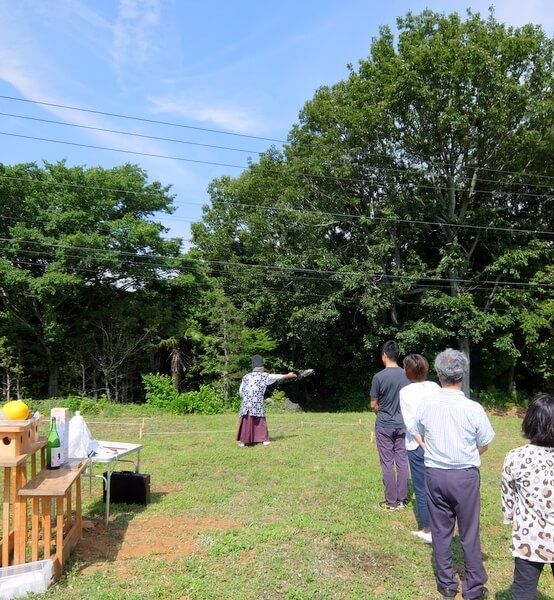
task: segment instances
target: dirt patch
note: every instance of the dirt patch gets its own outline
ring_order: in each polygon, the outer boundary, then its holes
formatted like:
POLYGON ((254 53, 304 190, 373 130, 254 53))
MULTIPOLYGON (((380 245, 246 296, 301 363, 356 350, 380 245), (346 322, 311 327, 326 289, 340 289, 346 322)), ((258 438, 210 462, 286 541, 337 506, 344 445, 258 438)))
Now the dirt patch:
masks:
POLYGON ((77 544, 73 557, 80 563, 82 572, 91 572, 104 569, 107 562, 115 562, 116 570, 124 575, 127 570, 125 563, 137 558, 163 558, 169 560, 186 555, 201 554, 205 551, 197 542, 205 531, 221 531, 237 527, 241 524, 231 520, 220 519, 153 516, 148 518, 136 517, 128 522, 124 528, 111 524, 107 530, 103 523, 85 520, 84 538, 77 544))
POLYGON ((503 407, 498 407, 486 408, 487 412, 493 415, 498 416, 504 416, 524 418, 527 408, 518 406, 516 407, 505 408, 503 407))

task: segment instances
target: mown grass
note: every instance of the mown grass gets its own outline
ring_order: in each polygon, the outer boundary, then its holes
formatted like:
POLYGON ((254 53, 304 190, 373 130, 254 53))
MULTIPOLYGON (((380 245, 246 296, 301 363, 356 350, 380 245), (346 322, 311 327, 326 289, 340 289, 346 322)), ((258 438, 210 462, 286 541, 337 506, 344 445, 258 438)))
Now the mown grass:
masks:
MULTIPOLYGON (((436 598, 430 547, 409 535, 416 526, 412 503, 409 510, 387 513, 376 506, 384 497, 376 448, 371 438, 375 417, 369 413, 315 414, 268 413, 272 445, 238 448, 234 441, 236 415, 174 417, 166 415, 145 416, 143 436, 139 441, 140 413, 135 409, 106 421, 105 416, 90 416, 86 420, 95 438, 143 443, 141 471, 152 474, 152 502, 148 507, 113 505, 109 534, 124 540, 126 529, 163 517, 168 523, 152 540, 152 552, 126 561, 123 569, 115 546, 110 559, 95 564, 94 557, 72 556, 64 575, 42 598, 106 600, 187 599, 279 599, 294 600, 355 599, 411 600, 436 598), (178 523, 207 520, 215 525, 193 531, 194 551, 156 556, 156 541, 176 535, 178 523)), ((482 460, 482 541, 492 598, 509 600, 513 560, 509 553, 509 528, 502 525, 499 490, 501 465, 506 451, 522 443, 519 418, 492 416, 497 437, 482 460)), ((102 519, 101 489, 95 483, 91 496, 85 483, 83 514, 102 519)), ((554 597, 552 578, 546 571, 541 578, 542 600, 554 597)), ((457 541, 454 545, 455 562, 462 567, 462 556, 457 541)), ((95 529, 84 533, 86 537, 98 535, 95 529)))

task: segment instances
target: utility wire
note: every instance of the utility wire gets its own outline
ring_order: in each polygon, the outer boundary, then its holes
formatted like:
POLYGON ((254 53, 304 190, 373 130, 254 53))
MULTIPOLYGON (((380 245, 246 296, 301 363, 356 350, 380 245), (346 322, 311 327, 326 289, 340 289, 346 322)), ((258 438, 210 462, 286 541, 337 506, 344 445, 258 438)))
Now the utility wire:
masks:
POLYGON ((102 132, 135 137, 145 139, 190 145, 204 147, 214 149, 232 151, 253 154, 261 154, 261 151, 242 149, 230 147, 207 144, 177 139, 136 133, 77 124, 51 120, 15 114, 0 112, 0 116, 6 116, 46 123, 102 132))
MULTIPOLYGON (((113 117, 140 122, 143 122, 179 128, 195 130, 212 133, 259 140, 273 142, 280 144, 287 144, 285 140, 245 134, 235 133, 227 131, 191 126, 178 123, 151 119, 109 112, 47 102, 38 100, 21 98, 5 95, 0 95, 0 99, 25 103, 43 106, 47 106, 69 110, 113 117)), ((493 169, 486 167, 480 167, 476 165, 468 165, 467 168, 475 169, 508 175, 529 175, 528 173, 498 169, 493 169)), ((367 156, 371 156, 379 158, 390 158, 388 154, 374 153, 368 153, 367 156)), ((435 166, 439 166, 451 168, 459 166, 448 163, 435 163, 435 166)), ((533 175, 533 177, 549 180, 554 180, 554 176, 542 175, 533 175)))
POLYGON ((88 113, 114 117, 118 118, 174 127, 193 130, 232 136, 279 143, 285 143, 281 140, 252 135, 236 133, 222 130, 218 130, 187 125, 177 123, 132 116, 89 109, 40 101, 13 97, 5 95, 0 95, 0 98, 15 101, 28 103, 38 105, 47 106, 88 113))
MULTIPOLYGON (((350 277, 370 277, 380 279, 384 274, 379 272, 369 273, 365 271, 352 271, 344 272, 335 270, 317 269, 301 267, 284 267, 277 265, 252 264, 228 261, 188 258, 184 259, 189 263, 219 267, 237 267, 241 269, 256 269, 271 272, 289 273, 304 276, 308 275, 331 276, 346 279, 350 277)), ((57 249, 82 250, 100 255, 103 253, 109 256, 129 257, 133 259, 141 259, 167 261, 179 260, 179 257, 168 257, 152 254, 143 255, 125 251, 73 246, 56 243, 29 241, 26 243, 50 247, 57 249)), ((506 286, 554 289, 554 284, 516 281, 490 280, 479 281, 464 279, 455 279, 457 283, 468 285, 506 286)), ((168 265, 164 262, 150 264, 142 263, 129 263, 135 266, 148 266, 152 268, 179 270, 180 266, 173 264, 168 265)), ((451 278, 432 278, 428 276, 422 277, 416 277, 414 284, 418 280, 450 284, 451 278)), ((394 281, 402 281, 406 280, 406 274, 400 275, 386 274, 387 278, 394 281)), ((317 277, 312 279, 317 282, 326 281, 333 282, 333 279, 317 277)), ((6 238, 0 238, 0 242, 10 240, 6 238)), ((37 266, 36 262, 27 264, 37 266)), ((74 258, 83 259, 82 255, 74 258)))
MULTIPOLYGON (((475 225, 467 223, 452 223, 437 221, 429 221, 421 219, 404 219, 392 217, 382 217, 366 215, 356 215, 348 213, 336 213, 292 208, 290 207, 268 206, 229 202, 218 202, 218 203, 245 208, 259 210, 293 213, 302 216, 313 216, 322 218, 345 219, 357 220, 362 219, 369 221, 414 225, 422 225, 460 229, 480 230, 484 231, 543 236, 554 236, 554 231, 505 227, 501 227, 490 225, 475 225)), ((0 217, 18 222, 24 222, 30 224, 37 222, 37 218, 31 221, 7 215, 0 214, 0 217)), ((194 221, 176 218, 168 217, 164 217, 164 221, 180 221, 191 223, 197 223, 207 225, 201 221, 194 221)), ((48 220, 45 218, 40 221, 47 224, 48 220)), ((310 222, 309 227, 318 227, 310 222)), ((156 222, 150 221, 154 225, 156 222)))
MULTIPOLYGON (((340 177, 332 175, 316 175, 308 173, 293 172, 289 174, 299 178, 310 179, 317 179, 341 183, 359 184, 368 188, 373 188, 379 190, 383 188, 403 186, 410 191, 416 189, 429 190, 441 192, 450 192, 449 188, 440 186, 415 182, 391 182, 386 180, 378 181, 370 177, 364 178, 340 177)), ((175 156, 170 156, 117 148, 111 148, 107 146, 97 146, 61 140, 56 140, 0 131, 0 135, 9 136, 80 147, 111 151, 126 154, 136 154, 153 158, 157 158, 239 169, 246 170, 250 165, 244 166, 193 159, 175 156)), ((528 192, 515 192, 511 191, 503 192, 496 190, 471 190, 475 194, 502 194, 517 198, 537 198, 547 202, 554 200, 553 192, 551 191, 540 194, 528 192)), ((458 188, 455 192, 469 192, 464 188, 458 188)), ((30 183, 39 184, 44 184, 44 182, 35 182, 31 179, 27 179, 30 183)), ((62 185, 52 180, 48 185, 62 185)), ((0 177, 10 177, 1 174, 0 177)))
POLYGON ((5 132, 0 131, 0 135, 8 136, 45 142, 62 144, 71 146, 122 153, 163 159, 187 162, 232 168, 245 169, 247 166, 228 164, 181 157, 177 157, 144 152, 107 147, 81 143, 58 140, 5 132))
MULTIPOLYGON (((463 284, 467 292, 490 292, 496 289, 508 290, 512 293, 522 294, 529 292, 547 291, 554 288, 554 284, 529 282, 482 281, 477 283, 472 280, 454 280, 459 284, 463 284)), ((158 281, 159 277, 155 275, 116 274, 107 265, 105 272, 81 267, 72 267, 69 271, 78 273, 89 274, 98 279, 108 279, 112 281, 158 281)), ((451 289, 451 281, 443 278, 436 278, 422 275, 413 279, 413 285, 419 292, 447 290, 451 289)), ((336 293, 342 291, 336 288, 327 294, 320 294, 303 289, 299 297, 306 298, 324 298, 334 302, 356 302, 357 298, 346 296, 336 297, 336 293)), ((298 285, 307 283, 320 285, 324 283, 336 285, 340 283, 337 279, 321 278, 289 278, 289 284, 298 285)), ((284 296, 291 296, 298 297, 298 292, 284 290, 282 285, 278 288, 271 287, 265 283, 256 282, 255 292, 266 291, 284 296)), ((180 266, 169 267, 162 265, 150 265, 156 270, 168 270, 177 274, 181 273, 196 272, 192 267, 180 266)), ((252 286, 239 286, 235 284, 230 286, 232 289, 251 294, 253 290, 252 286)), ((17 261, 19 267, 25 266, 34 267, 40 266, 36 262, 17 261)), ((386 275, 394 282, 406 278, 402 276, 386 275)), ((373 281, 371 287, 377 283, 382 276, 370 275, 373 281)), ((419 303, 407 303, 400 300, 396 303, 419 305, 419 303)), ((128 264, 127 260, 121 264, 128 264)))
MULTIPOLYGON (((260 155, 265 151, 252 150, 194 142, 185 140, 136 133, 127 131, 110 129, 65 122, 11 113, 0 112, 0 116, 4 116, 63 126, 127 136, 151 140, 161 141, 214 149, 260 155)), ((509 181, 501 183, 513 186, 523 186, 532 188, 543 187, 544 184, 521 181, 509 181)), ((403 173, 411 174, 407 168, 402 169, 398 167, 390 167, 379 165, 379 172, 383 171, 402 174, 403 173)), ((479 183, 486 183, 499 184, 498 180, 479 178, 479 183)), ((344 166, 344 163, 332 163, 332 166, 344 166)), ((55 140, 59 143, 66 143, 61 141, 55 140)))

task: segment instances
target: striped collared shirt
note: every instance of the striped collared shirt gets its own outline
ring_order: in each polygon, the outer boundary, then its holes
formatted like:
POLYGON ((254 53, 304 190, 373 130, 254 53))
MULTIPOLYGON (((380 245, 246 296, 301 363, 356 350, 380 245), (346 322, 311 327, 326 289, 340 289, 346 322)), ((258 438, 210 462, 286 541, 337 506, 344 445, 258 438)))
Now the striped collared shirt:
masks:
POLYGON ((418 433, 424 438, 425 446, 424 462, 426 467, 442 469, 461 469, 480 466, 480 457, 478 448, 487 445, 493 440, 495 433, 483 408, 480 404, 465 397, 461 390, 446 389, 442 388, 440 392, 418 407, 412 432, 418 433))

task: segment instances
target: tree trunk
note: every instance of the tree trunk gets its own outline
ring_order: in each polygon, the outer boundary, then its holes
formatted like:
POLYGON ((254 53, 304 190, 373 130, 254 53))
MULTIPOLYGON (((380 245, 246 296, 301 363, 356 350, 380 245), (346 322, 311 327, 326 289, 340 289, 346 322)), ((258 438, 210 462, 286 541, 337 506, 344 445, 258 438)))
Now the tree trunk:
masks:
POLYGON ((507 393, 515 399, 517 396, 515 382, 514 378, 515 374, 516 361, 513 360, 508 373, 508 380, 507 393))
POLYGON ((47 357, 48 375, 48 388, 47 397, 57 397, 59 390, 59 368, 57 364, 54 360, 51 353, 50 348, 46 346, 47 357))

